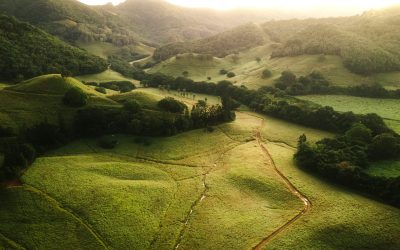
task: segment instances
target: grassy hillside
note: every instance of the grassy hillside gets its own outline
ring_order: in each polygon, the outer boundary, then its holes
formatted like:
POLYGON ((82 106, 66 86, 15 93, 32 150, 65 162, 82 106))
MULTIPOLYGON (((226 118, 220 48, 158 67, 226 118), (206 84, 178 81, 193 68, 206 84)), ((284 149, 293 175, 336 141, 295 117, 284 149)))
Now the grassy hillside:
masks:
POLYGON ((22 128, 23 126, 36 124, 46 120, 57 125, 61 116, 67 123, 72 122, 72 120, 75 110, 67 107, 62 104, 62 99, 66 91, 72 87, 77 87, 81 89, 89 95, 88 105, 113 106, 119 106, 117 103, 107 98, 102 94, 84 85, 78 81, 72 78, 63 78, 58 75, 47 75, 32 79, 17 85, 0 90, 0 122, 5 127, 10 127, 15 129, 22 128))
MULTIPOLYGON (((171 249, 176 247, 184 249, 235 249, 252 248, 278 227, 285 223, 302 209, 302 203, 289 192, 253 138, 254 132, 261 127, 261 119, 248 112, 240 112, 235 122, 218 127, 213 133, 204 133, 201 129, 168 138, 148 138, 146 145, 132 136, 118 136, 119 143, 114 150, 105 150, 97 146, 97 139, 76 141, 39 159, 23 177, 24 187, 4 189, 0 194, 2 198, 10 200, 9 204, 18 204, 18 213, 11 210, 12 206, 2 207, 0 232, 4 237, 27 247, 41 247, 59 245, 57 236, 63 235, 65 248, 74 247, 78 239, 83 239, 88 248, 101 248, 102 243, 109 248, 142 248, 171 249), (43 234, 47 235, 43 241, 33 241, 43 234), (50 213, 52 220, 47 220, 50 213)), ((396 248, 400 243, 395 236, 399 233, 396 209, 359 196, 346 190, 325 183, 299 170, 292 162, 293 148, 282 143, 293 144, 297 135, 304 132, 303 128, 295 126, 289 127, 284 123, 264 116, 266 126, 262 130, 263 137, 279 142, 266 144, 278 166, 312 201, 313 209, 287 230, 278 235, 268 246, 274 248, 295 248, 299 243, 311 249, 344 248, 364 248, 368 246, 396 248), (273 131, 280 131, 287 137, 279 137, 278 133, 271 137, 273 131)), ((316 130, 306 130, 307 135, 311 138, 319 139, 328 135, 316 130)))
POLYGON ((0 56, 3 60, 0 60, 0 79, 11 80, 17 78, 28 78, 44 74, 53 73, 59 73, 68 71, 75 75, 100 72, 106 69, 107 65, 105 61, 98 57, 90 55, 84 51, 69 45, 35 27, 19 21, 14 18, 0 15, 0 56))
POLYGON ((70 42, 81 42, 104 41, 119 45, 124 45, 133 43, 136 39, 134 34, 118 16, 86 5, 76 0, 65 0, 61 1, 47 0, 5 0, 0 2, 0 12, 17 17, 22 20, 38 26, 50 33, 70 42))
POLYGON ((263 86, 269 86, 273 85, 276 79, 280 77, 281 73, 286 70, 291 70, 298 76, 302 76, 307 75, 314 71, 319 71, 330 81, 332 85, 341 86, 350 86, 359 85, 362 83, 371 83, 378 82, 388 88, 400 88, 398 78, 399 72, 374 74, 369 76, 364 76, 353 73, 344 67, 342 60, 339 56, 325 56, 322 62, 319 55, 306 55, 291 57, 270 58, 272 51, 270 44, 262 45, 239 53, 235 56, 237 61, 233 60, 232 55, 224 58, 213 58, 210 60, 204 60, 202 56, 186 54, 171 58, 160 63, 148 71, 151 73, 159 72, 173 76, 182 76, 183 72, 188 71, 188 77, 196 81, 208 81, 208 77, 212 77, 210 81, 215 82, 227 79, 227 75, 221 75, 219 71, 222 69, 233 72, 237 75, 233 78, 229 79, 237 84, 246 86, 250 88, 256 89, 263 86), (262 73, 266 68, 272 72, 272 77, 264 79, 262 77, 262 73), (256 58, 260 58, 261 62, 257 62, 256 58))
POLYGON ((156 50, 153 57, 157 60, 164 60, 179 54, 186 53, 196 53, 220 57, 224 57, 230 54, 236 53, 250 48, 258 46, 264 43, 265 37, 263 34, 262 30, 257 24, 247 24, 214 36, 191 42, 171 44, 160 48, 156 50))
POLYGON ((331 106, 336 110, 344 112, 350 111, 361 114, 375 113, 379 115, 385 119, 390 127, 399 133, 400 131, 400 115, 398 111, 398 108, 400 104, 400 100, 394 99, 377 99, 356 97, 346 96, 332 96, 326 95, 322 96, 316 95, 309 96, 303 96, 299 98, 310 101, 325 106, 331 106))

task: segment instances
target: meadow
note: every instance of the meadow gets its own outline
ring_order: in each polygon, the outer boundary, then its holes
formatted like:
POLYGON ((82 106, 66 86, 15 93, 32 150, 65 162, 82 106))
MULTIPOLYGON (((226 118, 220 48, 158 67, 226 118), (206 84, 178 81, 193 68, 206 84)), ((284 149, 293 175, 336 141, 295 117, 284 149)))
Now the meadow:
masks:
POLYGON ((396 99, 388 99, 366 98, 349 96, 331 95, 311 95, 307 96, 302 96, 298 98, 319 104, 323 106, 332 106, 335 110, 343 112, 352 111, 355 113, 362 114, 375 113, 379 115, 384 118, 387 124, 393 129, 398 132, 400 132, 400 113, 397 108, 400 107, 400 100, 396 99))
POLYGON ((342 58, 335 56, 326 55, 322 61, 319 55, 305 55, 293 57, 270 58, 271 50, 270 43, 262 46, 250 49, 239 53, 235 56, 228 56, 224 58, 217 58, 215 57, 211 60, 205 60, 200 58, 195 54, 185 54, 174 57, 160 63, 149 70, 150 73, 159 72, 176 77, 181 76, 184 71, 189 72, 188 77, 196 81, 207 81, 216 82, 228 79, 226 75, 222 75, 218 72, 222 69, 233 72, 237 75, 229 80, 239 85, 244 85, 249 88, 256 89, 263 86, 270 86, 274 84, 276 79, 280 77, 281 73, 286 70, 290 70, 298 76, 304 76, 309 74, 314 71, 318 71, 322 73, 326 79, 330 81, 332 85, 339 86, 350 86, 359 85, 362 83, 371 83, 378 82, 388 88, 399 88, 398 73, 388 73, 374 74, 370 76, 362 76, 351 72, 343 66, 342 58), (262 79, 262 72, 266 69, 270 70, 272 74, 271 78, 262 79), (209 76, 212 80, 207 80, 209 76), (255 59, 260 58, 259 62, 255 59))
MULTIPOLYGON (((399 234, 397 209, 369 199, 337 186, 332 185, 302 171, 295 166, 292 159, 299 135, 305 133, 312 142, 335 135, 307 128, 250 112, 244 106, 237 114, 236 121, 216 126, 213 133, 200 129, 164 138, 152 138, 117 135, 118 143, 114 149, 107 150, 98 146, 98 138, 76 140, 39 158, 22 177, 23 186, 0 190, 0 199, 7 201, 5 206, 0 206, 0 246, 13 249, 42 249, 57 246, 61 249, 124 249, 128 248, 149 249, 249 249, 259 244, 262 240, 303 210, 303 203, 288 188, 274 169, 272 163, 255 140, 255 134, 259 131, 277 166, 312 202, 312 209, 297 222, 281 233, 267 245, 267 249, 295 248, 314 249, 351 248, 365 248, 367 243, 377 248, 381 246, 387 249, 400 247, 400 241, 394 236, 399 234), (337 240, 338 234, 344 241, 337 240)), ((14 89, 0 91, 5 96, 13 94, 12 98, 33 118, 34 110, 44 107, 39 105, 39 100, 54 98, 53 102, 47 101, 47 109, 60 109, 60 94, 56 93, 58 86, 46 86, 46 83, 58 84, 45 79, 28 82, 14 89), (29 99, 15 100, 19 94, 29 99), (37 105, 33 100, 38 97, 37 105)), ((109 95, 110 99, 72 79, 57 82, 82 87, 93 98, 104 100, 110 105, 116 101, 135 99, 145 108, 156 110, 158 101, 166 96, 173 96, 191 106, 198 100, 181 97, 178 93, 148 88, 140 88, 130 93, 109 95)), ((218 97, 197 95, 196 99, 207 98, 209 103, 216 104, 220 102, 218 97)), ((26 121, 27 117, 21 117, 21 122, 26 121)))

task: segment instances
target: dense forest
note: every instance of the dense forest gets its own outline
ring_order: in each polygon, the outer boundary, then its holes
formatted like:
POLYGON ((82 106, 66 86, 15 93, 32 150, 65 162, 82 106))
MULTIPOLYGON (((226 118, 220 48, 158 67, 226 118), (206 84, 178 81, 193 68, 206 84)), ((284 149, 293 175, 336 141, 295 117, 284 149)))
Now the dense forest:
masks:
POLYGON ((104 71, 107 67, 106 61, 98 57, 91 55, 84 51, 69 45, 39 29, 28 24, 19 21, 12 17, 1 15, 0 18, 0 68, 2 80, 19 80, 49 73, 63 73, 76 75, 94 73, 104 71))
POLYGON ((138 40, 137 36, 129 27, 126 23, 117 16, 105 11, 88 6, 75 0, 64 0, 60 1, 46 0, 2 0, 0 3, 0 12, 10 16, 14 16, 19 19, 30 23, 43 29, 49 33, 69 42, 87 42, 98 41, 109 42, 119 46, 130 44, 138 40))

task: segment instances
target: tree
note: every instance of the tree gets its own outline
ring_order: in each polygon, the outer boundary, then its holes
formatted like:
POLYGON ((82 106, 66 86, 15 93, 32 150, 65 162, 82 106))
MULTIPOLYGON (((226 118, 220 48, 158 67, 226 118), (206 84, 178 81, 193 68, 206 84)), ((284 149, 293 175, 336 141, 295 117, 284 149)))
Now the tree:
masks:
POLYGON ((107 94, 107 92, 105 88, 103 87, 96 87, 95 90, 100 93, 105 94, 107 94))
POLYGON ((256 57, 257 64, 258 63, 259 63, 263 60, 259 57, 256 57))
POLYGON ((175 113, 183 113, 186 107, 187 106, 183 103, 179 101, 178 101, 171 97, 167 97, 158 102, 158 107, 163 110, 168 112, 175 113))
POLYGON ((265 79, 272 77, 272 73, 269 69, 265 69, 262 73, 262 78, 265 79))
POLYGON ((105 149, 111 149, 115 148, 118 142, 118 141, 115 135, 108 135, 100 138, 99 142, 99 146, 105 149))
POLYGON ((228 72, 227 75, 228 78, 232 78, 236 76, 237 75, 233 72, 228 72))
POLYGON ((124 103, 124 109, 130 113, 130 114, 134 114, 138 113, 142 111, 142 109, 140 105, 137 101, 133 100, 130 100, 124 103))
POLYGON ((296 83, 297 76, 296 78, 296 76, 293 72, 289 71, 284 71, 283 73, 282 71, 281 77, 277 80, 276 87, 282 90, 287 90, 285 89, 296 83))
POLYGON ((74 88, 69 89, 65 94, 63 99, 63 103, 68 106, 75 107, 81 107, 86 105, 87 104, 88 96, 79 88, 74 87, 74 88))
POLYGON ((181 74, 185 77, 188 77, 189 76, 189 72, 188 71, 185 71, 181 74))
POLYGON ((229 72, 227 70, 223 69, 221 69, 219 73, 222 75, 225 75, 229 72))
POLYGON ((369 154, 372 159, 386 159, 395 158, 400 156, 400 139, 392 134, 388 133, 384 133, 384 134, 377 135, 377 136, 373 138, 372 144, 369 147, 369 154))
POLYGON ((367 143, 371 142, 372 138, 372 131, 364 125, 360 123, 355 123, 345 134, 346 138, 352 142, 356 142, 367 143))

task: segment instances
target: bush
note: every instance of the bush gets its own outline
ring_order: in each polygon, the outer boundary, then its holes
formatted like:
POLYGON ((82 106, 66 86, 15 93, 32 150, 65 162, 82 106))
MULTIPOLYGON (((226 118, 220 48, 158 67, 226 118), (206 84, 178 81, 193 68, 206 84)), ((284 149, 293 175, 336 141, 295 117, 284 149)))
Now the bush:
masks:
POLYGON ((262 73, 262 78, 265 79, 272 77, 272 73, 269 69, 265 69, 262 73))
POLYGON ((81 89, 77 88, 70 88, 65 94, 63 99, 63 103, 68 106, 73 107, 81 107, 86 105, 87 103, 88 97, 81 89))
POLYGON ((100 93, 105 94, 107 94, 107 92, 105 88, 103 87, 96 87, 95 90, 100 93))
POLYGON ((236 76, 234 72, 228 72, 227 75, 228 78, 232 78, 236 76))
POLYGON ((186 106, 185 104, 170 97, 168 97, 163 99, 158 103, 158 107, 165 111, 173 113, 183 113, 187 107, 186 106))
POLYGON ((115 148, 118 143, 118 141, 115 135, 108 135, 100 138, 99 142, 99 146, 105 149, 111 149, 115 148))
POLYGON ((222 75, 225 75, 229 72, 227 70, 223 69, 221 69, 219 73, 222 75))
POLYGON ((124 103, 124 109, 130 113, 131 114, 135 114, 141 112, 141 110, 142 110, 140 105, 137 101, 133 100, 131 100, 124 103))

